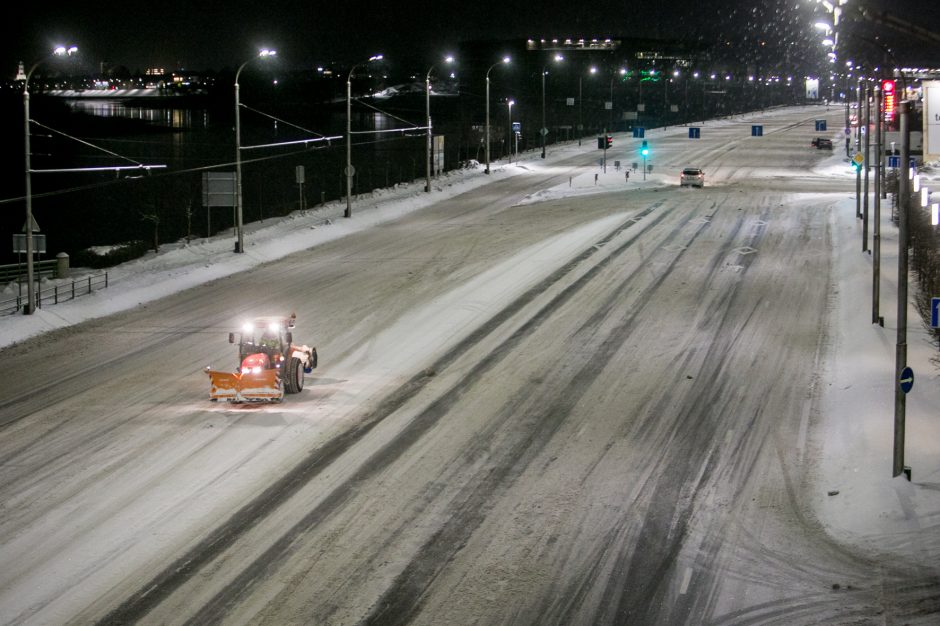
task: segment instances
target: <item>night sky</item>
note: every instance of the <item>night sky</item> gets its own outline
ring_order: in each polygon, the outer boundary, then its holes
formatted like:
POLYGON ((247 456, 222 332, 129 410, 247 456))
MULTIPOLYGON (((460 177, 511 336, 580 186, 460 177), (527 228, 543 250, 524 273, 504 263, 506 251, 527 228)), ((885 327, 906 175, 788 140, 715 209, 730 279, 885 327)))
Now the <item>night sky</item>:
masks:
MULTIPOLYGON (((258 2, 206 0, 197 3, 177 0, 149 3, 128 0, 118 3, 31 3, 25 16, 0 43, 5 75, 12 77, 19 59, 29 64, 45 55, 55 42, 78 44, 83 64, 92 71, 103 62, 127 67, 131 72, 148 67, 200 70, 233 67, 250 58, 260 46, 274 47, 286 68, 307 68, 330 62, 350 63, 381 51, 393 63, 422 67, 465 40, 511 38, 637 36, 698 40, 713 45, 732 45, 763 52, 764 56, 799 58, 817 55, 811 44, 819 38, 812 28, 812 8, 817 4, 811 0, 695 1, 549 1, 483 0, 461 3, 425 0, 332 2, 319 0, 258 2)), ((940 34, 940 3, 935 0, 865 0, 876 8, 889 8, 896 15, 940 34)), ((903 62, 908 58, 940 59, 939 44, 919 43, 884 27, 865 30, 865 36, 891 48, 903 62)))

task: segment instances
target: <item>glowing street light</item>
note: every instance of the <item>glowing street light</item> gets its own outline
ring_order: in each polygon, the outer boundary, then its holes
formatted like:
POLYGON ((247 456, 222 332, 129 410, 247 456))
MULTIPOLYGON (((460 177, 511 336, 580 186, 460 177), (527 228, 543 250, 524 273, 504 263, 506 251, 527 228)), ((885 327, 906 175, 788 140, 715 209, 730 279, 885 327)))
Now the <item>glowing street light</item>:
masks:
POLYGON ((500 61, 490 66, 486 73, 486 99, 485 148, 485 168, 484 173, 489 174, 490 172, 490 106, 490 83, 489 74, 492 69, 501 64, 506 64, 510 63, 510 57, 506 56, 500 61))
POLYGON ((25 167, 26 241, 27 267, 27 305, 23 313, 30 315, 34 313, 37 305, 34 287, 34 270, 33 257, 34 253, 31 179, 30 114, 29 103, 30 99, 28 89, 30 77, 40 65, 54 56, 70 56, 77 53, 78 49, 76 46, 59 46, 54 49, 53 54, 35 63, 26 75, 23 88, 24 129, 25 167))
POLYGON ((241 134, 240 123, 240 92, 239 77, 242 70, 251 62, 257 59, 276 56, 276 50, 262 48, 256 56, 242 63, 236 72, 234 85, 235 99, 236 167, 236 239, 235 253, 244 253, 243 217, 241 154, 240 138, 241 134))
POLYGON ((379 54, 372 56, 366 61, 356 64, 351 68, 347 78, 347 122, 346 145, 346 166, 345 170, 346 178, 346 206, 344 217, 350 218, 352 214, 351 201, 352 182, 355 171, 351 162, 351 81, 353 75, 358 66, 384 59, 383 55, 379 54))
MULTIPOLYGON (((545 114, 545 77, 547 73, 547 67, 543 65, 542 72, 542 126, 540 130, 542 148, 541 153, 541 158, 546 158, 546 138, 547 132, 545 114)), ((563 61, 564 57, 560 54, 556 54, 553 60, 557 63, 563 61)))
MULTIPOLYGON (((425 192, 431 192, 431 161, 432 139, 432 127, 430 111, 430 79, 432 71, 436 68, 436 63, 429 68, 426 77, 426 113, 427 129, 426 152, 426 183, 425 192)), ((454 62, 454 56, 447 56, 443 62, 449 64, 454 62)))

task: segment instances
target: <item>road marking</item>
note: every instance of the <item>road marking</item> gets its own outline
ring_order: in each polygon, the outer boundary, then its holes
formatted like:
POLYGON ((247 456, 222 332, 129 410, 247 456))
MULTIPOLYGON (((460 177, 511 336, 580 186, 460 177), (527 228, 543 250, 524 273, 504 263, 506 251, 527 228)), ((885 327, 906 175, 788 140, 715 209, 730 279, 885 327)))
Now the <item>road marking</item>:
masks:
POLYGON ((733 436, 734 430, 735 429, 729 429, 727 433, 726 434, 725 441, 725 445, 730 445, 733 436))
POLYGON ((692 572, 692 568, 687 567, 685 571, 679 593, 680 595, 684 595, 687 591, 691 580, 692 572))

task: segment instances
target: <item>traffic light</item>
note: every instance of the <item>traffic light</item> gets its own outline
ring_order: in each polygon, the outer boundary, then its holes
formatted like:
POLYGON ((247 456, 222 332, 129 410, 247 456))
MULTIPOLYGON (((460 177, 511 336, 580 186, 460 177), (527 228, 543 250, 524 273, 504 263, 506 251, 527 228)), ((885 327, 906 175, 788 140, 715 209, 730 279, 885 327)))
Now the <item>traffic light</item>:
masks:
POLYGON ((605 149, 605 142, 604 137, 597 137, 597 148, 600 149, 605 149))
POLYGON ((606 135, 606 148, 611 148, 612 146, 613 139, 611 135, 606 135))
POLYGON ((649 155, 649 149, 648 144, 646 140, 643 140, 640 151, 641 155, 645 157, 649 155))

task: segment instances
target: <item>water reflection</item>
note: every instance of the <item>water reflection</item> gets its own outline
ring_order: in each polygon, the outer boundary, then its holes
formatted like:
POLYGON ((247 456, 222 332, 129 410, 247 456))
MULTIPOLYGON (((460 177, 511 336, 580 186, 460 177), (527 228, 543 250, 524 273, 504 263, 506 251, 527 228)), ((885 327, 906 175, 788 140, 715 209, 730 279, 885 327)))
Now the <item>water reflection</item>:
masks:
POLYGON ((209 123, 208 111, 201 109, 165 108, 156 108, 137 106, 130 106, 121 101, 99 100, 73 100, 67 100, 70 109, 74 112, 106 118, 119 118, 139 120, 152 124, 173 129, 207 128, 209 123))

